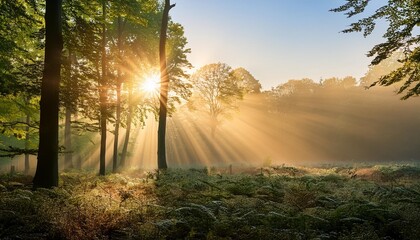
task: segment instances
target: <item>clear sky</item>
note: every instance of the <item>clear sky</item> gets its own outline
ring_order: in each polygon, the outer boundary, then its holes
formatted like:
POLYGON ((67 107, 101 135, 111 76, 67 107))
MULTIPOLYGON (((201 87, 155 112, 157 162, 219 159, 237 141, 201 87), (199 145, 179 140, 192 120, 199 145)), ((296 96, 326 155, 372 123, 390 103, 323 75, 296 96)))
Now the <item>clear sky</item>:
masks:
MULTIPOLYGON (((228 64, 234 68, 243 67, 250 71, 261 83, 264 89, 269 89, 290 79, 310 78, 318 82, 322 78, 353 76, 358 79, 366 73, 370 60, 365 54, 376 44, 380 42, 386 26, 380 26, 371 36, 364 38, 361 33, 339 33, 356 19, 348 19, 341 13, 334 13, 327 10, 341 5, 344 0, 172 0, 171 3, 176 3, 176 7, 171 10, 171 15, 174 21, 182 24, 192 52, 189 56, 190 61, 196 69, 208 63, 223 62, 228 64)), ((380 0, 373 4, 384 1, 380 0)))

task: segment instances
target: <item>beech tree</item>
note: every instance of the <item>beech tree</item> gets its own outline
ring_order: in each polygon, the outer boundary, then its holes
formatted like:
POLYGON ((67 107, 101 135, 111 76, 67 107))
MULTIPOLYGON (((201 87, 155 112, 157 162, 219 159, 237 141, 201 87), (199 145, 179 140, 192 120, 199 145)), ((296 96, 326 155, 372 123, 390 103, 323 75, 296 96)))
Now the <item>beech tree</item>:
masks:
MULTIPOLYGON (((403 95, 403 100, 420 94, 420 35, 416 34, 415 28, 420 26, 420 0, 388 0, 386 4, 379 8, 371 15, 360 19, 356 22, 352 23, 349 28, 344 30, 343 33, 354 32, 362 32, 365 37, 371 34, 375 28, 378 21, 387 20, 388 24, 388 28, 386 32, 383 36, 387 41, 376 45, 366 54, 370 57, 374 57, 371 63, 373 65, 377 65, 399 50, 405 54, 399 60, 402 64, 400 67, 383 76, 377 81, 373 82, 371 86, 380 85, 388 86, 398 82, 404 82, 397 92, 403 95)), ((337 8, 330 10, 334 12, 343 12, 350 18, 358 15, 364 12, 370 1, 368 0, 347 0, 345 4, 337 8)))

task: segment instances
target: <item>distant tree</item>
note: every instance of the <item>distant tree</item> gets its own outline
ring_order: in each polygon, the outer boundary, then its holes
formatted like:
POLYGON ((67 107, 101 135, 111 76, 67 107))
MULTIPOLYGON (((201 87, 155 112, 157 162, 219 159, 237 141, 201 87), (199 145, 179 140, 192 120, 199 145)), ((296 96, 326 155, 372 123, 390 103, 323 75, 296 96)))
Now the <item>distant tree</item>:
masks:
POLYGON ((59 99, 60 72, 61 66, 61 52, 63 47, 61 23, 61 14, 62 0, 46 0, 45 23, 46 29, 45 52, 45 60, 43 76, 41 88, 40 115, 40 121, 38 158, 38 162, 35 175, 33 181, 34 187, 51 187, 58 186, 58 133, 59 99))
MULTIPOLYGON (((362 18, 356 22, 351 24, 349 29, 342 31, 346 33, 351 32, 363 32, 364 37, 370 35, 375 28, 377 22, 381 20, 386 20, 390 23, 384 36, 386 42, 375 45, 368 53, 368 57, 375 57, 370 64, 377 65, 389 57, 397 51, 403 50, 404 56, 399 60, 402 64, 400 67, 381 77, 370 86, 379 85, 388 86, 401 81, 405 81, 399 89, 398 93, 404 93, 402 99, 406 99, 412 96, 418 96, 420 93, 420 35, 415 35, 415 31, 416 27, 420 26, 420 0, 388 0, 386 4, 376 10, 372 15, 362 18)), ((364 12, 370 1, 368 0, 346 0, 345 4, 337 8, 330 10, 336 12, 344 12, 349 18, 364 12)))
POLYGON ((348 88, 354 87, 357 85, 357 81, 356 78, 355 78, 351 76, 348 76, 344 78, 341 81, 341 85, 342 87, 347 89, 348 88))
POLYGON ((321 85, 326 88, 348 88, 356 86, 357 82, 355 78, 350 76, 343 78, 334 77, 325 79, 321 83, 321 85))
POLYGON ((204 66, 195 72, 191 77, 191 81, 193 85, 193 94, 189 103, 192 109, 199 109, 204 110, 210 117, 211 134, 214 136, 217 126, 220 122, 222 116, 228 116, 232 109, 236 109, 236 101, 242 99, 245 91, 244 87, 239 79, 235 78, 234 73, 231 67, 224 63, 217 63, 213 64, 209 64, 204 66))
POLYGON ((311 79, 305 78, 304 79, 298 80, 290 80, 283 84, 279 85, 276 89, 276 90, 280 96, 289 96, 293 95, 295 96, 305 94, 310 94, 315 92, 315 90, 320 86, 311 79))
POLYGON ((235 78, 241 81, 241 85, 242 85, 246 93, 260 93, 261 91, 261 85, 258 80, 255 79, 254 76, 245 69, 241 67, 234 70, 233 71, 234 78, 235 78))
POLYGON ((297 109, 296 106, 302 103, 303 98, 313 96, 320 86, 319 84, 314 82, 312 79, 305 78, 300 80, 290 80, 285 83, 279 85, 264 93, 266 97, 268 110, 271 112, 284 113, 288 112, 291 110, 297 109))
POLYGON ((369 66, 369 69, 367 73, 360 80, 360 86, 367 88, 376 82, 379 81, 382 76, 389 74, 397 69, 402 66, 402 63, 398 60, 403 58, 405 54, 401 51, 397 51, 388 58, 382 61, 378 64, 369 66))

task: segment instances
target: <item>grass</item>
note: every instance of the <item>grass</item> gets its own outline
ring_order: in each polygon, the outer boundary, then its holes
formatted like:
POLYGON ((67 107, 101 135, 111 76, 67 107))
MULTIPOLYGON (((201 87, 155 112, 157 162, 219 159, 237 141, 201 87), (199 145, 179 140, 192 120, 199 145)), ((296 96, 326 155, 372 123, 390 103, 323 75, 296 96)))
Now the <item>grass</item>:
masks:
POLYGON ((228 174, 216 169, 168 170, 159 174, 130 172, 125 174, 114 174, 104 177, 99 177, 91 173, 69 172, 61 173, 60 188, 31 190, 29 177, 21 175, 0 175, 0 239, 417 239, 420 234, 420 168, 406 165, 384 165, 359 168, 342 167, 318 168, 290 167, 284 166, 247 169, 246 173, 228 174))

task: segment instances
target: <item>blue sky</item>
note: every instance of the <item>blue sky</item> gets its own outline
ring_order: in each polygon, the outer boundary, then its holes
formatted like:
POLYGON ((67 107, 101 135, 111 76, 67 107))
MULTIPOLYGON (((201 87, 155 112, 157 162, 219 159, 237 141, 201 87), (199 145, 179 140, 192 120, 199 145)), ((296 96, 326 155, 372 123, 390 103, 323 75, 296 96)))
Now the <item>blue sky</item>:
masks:
MULTIPOLYGON (((347 19, 342 13, 332 13, 327 10, 341 5, 345 1, 339 0, 171 0, 177 6, 170 11, 173 20, 182 24, 192 52, 188 57, 196 69, 208 63, 223 62, 228 64, 234 68, 243 67, 249 70, 261 83, 264 89, 269 89, 290 79, 312 78, 317 82, 320 78, 354 76, 358 79, 366 73, 370 60, 366 55, 367 51, 380 41, 385 29, 382 25, 370 36, 365 38, 359 33, 344 34, 339 32, 348 26, 354 19, 347 19)), ((383 1, 373 1, 376 5, 383 1)))

